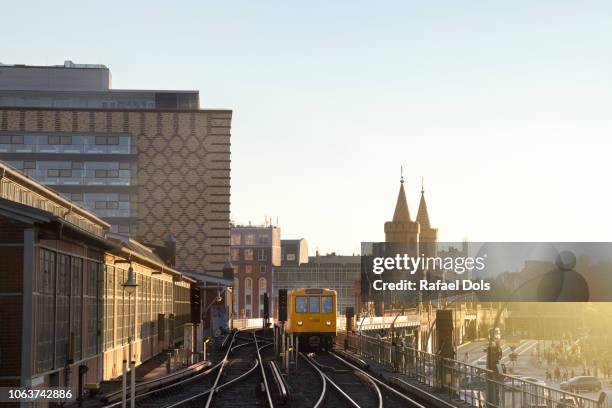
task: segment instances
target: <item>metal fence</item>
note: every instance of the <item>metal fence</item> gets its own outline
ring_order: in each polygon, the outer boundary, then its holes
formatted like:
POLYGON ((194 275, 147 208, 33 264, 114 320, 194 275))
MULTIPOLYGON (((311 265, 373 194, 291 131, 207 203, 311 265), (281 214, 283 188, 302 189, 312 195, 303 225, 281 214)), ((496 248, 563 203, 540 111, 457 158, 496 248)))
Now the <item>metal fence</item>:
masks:
MULTIPOLYGON (((493 408, 571 408, 610 408, 608 401, 599 401, 585 396, 549 387, 544 384, 528 381, 512 376, 498 373, 479 367, 400 345, 393 345, 390 341, 361 334, 348 334, 339 331, 337 340, 340 345, 344 345, 347 337, 349 348, 353 351, 376 362, 385 367, 420 383, 431 387, 441 394, 445 394, 452 399, 461 401, 469 406, 493 408)), ((397 377, 399 383, 401 378, 397 377)))

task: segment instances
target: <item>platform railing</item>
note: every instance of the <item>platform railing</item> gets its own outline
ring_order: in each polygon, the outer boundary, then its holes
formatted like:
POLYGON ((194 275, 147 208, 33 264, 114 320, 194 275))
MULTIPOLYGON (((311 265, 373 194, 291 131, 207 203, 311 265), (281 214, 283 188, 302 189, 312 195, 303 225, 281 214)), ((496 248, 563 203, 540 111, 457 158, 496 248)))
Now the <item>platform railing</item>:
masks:
MULTIPOLYGON (((240 330, 248 329, 253 328, 262 328, 264 323, 264 318, 246 318, 244 319, 232 319, 233 328, 240 330)), ((272 326, 276 321, 270 317, 269 321, 272 326)))
POLYGON ((462 401, 469 406, 494 408, 607 408, 611 406, 608 401, 601 401, 582 395, 565 391, 515 377, 457 361, 398 344, 393 344, 388 340, 362 334, 349 334, 338 332, 337 343, 343 347, 347 338, 350 350, 410 379, 432 388, 441 394, 445 394, 452 399, 462 401))

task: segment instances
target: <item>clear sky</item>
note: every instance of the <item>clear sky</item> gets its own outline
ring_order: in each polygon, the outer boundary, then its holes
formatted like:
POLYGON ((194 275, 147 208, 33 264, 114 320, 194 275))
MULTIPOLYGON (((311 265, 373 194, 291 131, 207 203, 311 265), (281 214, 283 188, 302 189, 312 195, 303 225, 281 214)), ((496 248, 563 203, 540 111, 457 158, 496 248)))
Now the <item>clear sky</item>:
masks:
POLYGON ((199 89, 203 108, 232 108, 232 220, 262 224, 266 216, 279 219, 283 238, 306 237, 311 251, 350 253, 356 251, 361 241, 384 240, 383 223, 391 218, 399 185, 399 168, 404 166, 410 210, 416 217, 421 176, 424 180, 431 220, 440 230, 440 240, 585 241, 612 240, 611 148, 612 112, 612 1, 478 1, 424 1, 320 1, 300 2, 278 1, 202 1, 6 2, 0 14, 0 63, 61 64, 66 58, 78 63, 104 63, 112 69, 114 88, 199 89))

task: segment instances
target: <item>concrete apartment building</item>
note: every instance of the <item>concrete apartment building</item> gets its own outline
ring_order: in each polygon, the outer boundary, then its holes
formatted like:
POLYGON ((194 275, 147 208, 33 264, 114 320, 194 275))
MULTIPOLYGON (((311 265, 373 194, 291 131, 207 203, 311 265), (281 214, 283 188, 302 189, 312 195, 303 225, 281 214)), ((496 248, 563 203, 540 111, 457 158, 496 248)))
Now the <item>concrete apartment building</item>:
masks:
MULTIPOLYGON (((274 269, 281 265, 281 249, 280 228, 272 225, 257 226, 247 225, 236 225, 231 227, 231 259, 235 272, 233 292, 234 299, 233 303, 234 317, 249 318, 263 317, 263 297, 265 293, 271 294, 274 269)), ((272 297, 270 294, 270 313, 272 313, 273 307, 272 297)))
POLYGON ((187 271, 220 274, 229 255, 230 171, 230 131, 232 114, 230 110, 200 110, 199 91, 173 91, 113 89, 110 70, 102 65, 75 64, 67 60, 62 66, 0 65, 0 159, 97 215, 111 226, 111 232, 129 235, 147 243, 161 244, 168 235, 177 241, 176 268, 187 271))

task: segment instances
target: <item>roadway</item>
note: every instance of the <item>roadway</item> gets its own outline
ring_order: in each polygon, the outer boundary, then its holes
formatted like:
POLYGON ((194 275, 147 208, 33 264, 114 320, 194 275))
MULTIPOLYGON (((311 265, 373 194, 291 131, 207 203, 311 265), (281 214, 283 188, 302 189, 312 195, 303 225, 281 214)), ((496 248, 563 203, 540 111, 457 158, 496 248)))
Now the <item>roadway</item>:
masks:
MULTIPOLYGON (((545 341, 539 340, 527 339, 529 340, 522 340, 517 344, 502 344, 502 358, 501 362, 507 366, 507 374, 535 378, 545 382, 548 387, 559 388, 561 381, 546 381, 546 362, 538 367, 530 354, 536 350, 539 341, 541 348, 545 341), (509 358, 511 351, 511 346, 516 346, 517 361, 512 363, 509 358)), ((486 368, 486 353, 487 341, 481 340, 467 343, 458 347, 457 354, 457 360, 471 364, 482 368, 486 368)), ((602 380, 603 390, 607 392, 612 392, 612 381, 607 381, 602 380)), ((597 399, 600 393, 586 392, 582 395, 597 399)), ((575 375, 577 376, 582 374, 582 368, 574 367, 575 375)), ((552 372, 554 366, 549 370, 552 372)))

